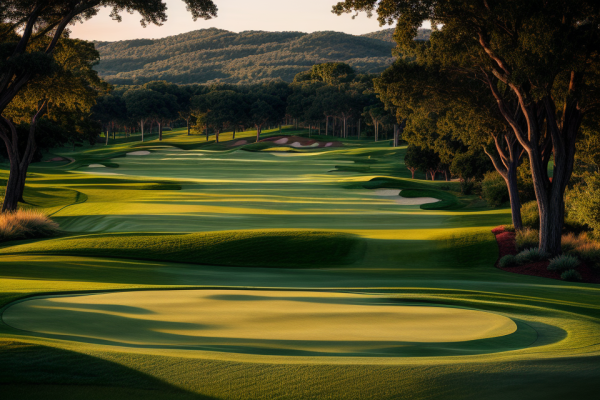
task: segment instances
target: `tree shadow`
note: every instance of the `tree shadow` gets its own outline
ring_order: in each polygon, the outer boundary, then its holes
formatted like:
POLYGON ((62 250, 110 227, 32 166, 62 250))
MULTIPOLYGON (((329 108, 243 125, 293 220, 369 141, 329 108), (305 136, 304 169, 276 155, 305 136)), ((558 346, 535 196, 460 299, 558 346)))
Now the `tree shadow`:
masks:
POLYGON ((168 384, 152 376, 122 365, 88 355, 61 349, 17 341, 0 341, 0 383, 2 387, 2 399, 25 399, 29 398, 48 399, 116 399, 145 399, 203 400, 212 398, 189 392, 168 384))

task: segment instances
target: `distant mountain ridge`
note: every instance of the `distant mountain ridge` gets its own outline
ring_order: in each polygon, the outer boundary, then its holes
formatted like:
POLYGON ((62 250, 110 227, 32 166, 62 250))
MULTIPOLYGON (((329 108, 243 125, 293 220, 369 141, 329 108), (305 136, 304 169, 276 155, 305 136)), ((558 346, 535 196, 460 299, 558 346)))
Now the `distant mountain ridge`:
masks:
MULTIPOLYGON (((362 35, 361 36, 385 41, 395 43, 393 36, 395 31, 395 27, 387 29, 362 35)), ((430 39, 431 29, 419 29, 416 39, 417 40, 425 41, 430 39)))
POLYGON ((180 84, 203 83, 254 83, 278 79, 291 82, 297 73, 308 70, 314 64, 326 62, 346 62, 360 73, 380 73, 393 63, 392 50, 395 46, 392 36, 393 29, 360 36, 330 31, 312 33, 251 31, 237 33, 214 28, 210 28, 159 39, 142 39, 113 42, 94 42, 102 58, 95 68, 106 81, 116 84, 139 84, 154 80, 162 80, 180 84))

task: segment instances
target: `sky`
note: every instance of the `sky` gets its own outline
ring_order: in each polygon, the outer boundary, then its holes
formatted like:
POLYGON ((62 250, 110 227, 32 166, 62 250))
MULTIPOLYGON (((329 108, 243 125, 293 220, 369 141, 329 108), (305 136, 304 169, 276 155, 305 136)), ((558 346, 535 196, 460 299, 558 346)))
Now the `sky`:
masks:
POLYGON ((104 9, 96 16, 89 20, 71 27, 71 37, 88 40, 113 41, 141 38, 159 38, 212 27, 238 32, 249 30, 278 31, 292 31, 311 32, 329 30, 355 34, 364 34, 387 28, 390 26, 380 27, 375 17, 369 19, 363 14, 354 19, 348 14, 340 16, 331 13, 331 8, 339 0, 213 0, 219 9, 217 18, 208 21, 200 19, 194 22, 186 9, 185 4, 182 0, 166 0, 168 20, 165 24, 159 27, 152 25, 145 28, 141 27, 139 14, 122 14, 123 22, 114 21, 109 17, 110 9, 104 9))

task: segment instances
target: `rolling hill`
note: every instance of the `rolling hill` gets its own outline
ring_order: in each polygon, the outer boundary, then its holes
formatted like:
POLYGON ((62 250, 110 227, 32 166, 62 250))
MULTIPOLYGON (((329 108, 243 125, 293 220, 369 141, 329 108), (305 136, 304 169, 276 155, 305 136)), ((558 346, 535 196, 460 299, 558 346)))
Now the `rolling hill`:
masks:
POLYGON ((160 39, 144 39, 113 42, 94 42, 102 58, 96 68, 101 76, 107 81, 114 84, 129 84, 160 80, 181 84, 222 82, 229 83, 253 83, 277 79, 292 81, 296 74, 306 70, 316 63, 340 61, 348 63, 361 73, 380 73, 393 62, 392 50, 396 45, 384 34, 358 36, 330 31, 310 33, 249 31, 237 33, 211 28, 160 39))

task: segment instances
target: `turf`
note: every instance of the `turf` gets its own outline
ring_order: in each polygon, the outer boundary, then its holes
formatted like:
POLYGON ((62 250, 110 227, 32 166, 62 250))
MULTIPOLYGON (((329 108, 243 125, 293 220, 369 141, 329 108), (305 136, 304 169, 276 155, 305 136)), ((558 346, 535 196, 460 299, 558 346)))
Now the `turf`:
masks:
MULTIPOLYGON (((229 132, 219 145, 199 135, 187 136, 182 129, 166 133, 164 140, 111 139, 110 144, 57 150, 51 156, 69 157, 69 162, 35 164, 30 168, 25 206, 45 210, 59 223, 64 235, 54 239, 3 243, 0 264, 0 308, 35 295, 70 295, 64 300, 81 299, 73 294, 110 291, 123 298, 118 305, 134 307, 141 290, 268 290, 314 292, 315 302, 301 302, 318 314, 336 306, 323 298, 343 297, 348 311, 378 306, 350 303, 349 298, 385 299, 396 307, 448 308, 494 315, 514 322, 517 331, 503 336, 455 342, 411 343, 376 349, 352 346, 340 350, 336 336, 350 335, 353 331, 327 329, 333 340, 317 349, 313 340, 275 340, 275 333, 301 334, 287 328, 283 317, 272 319, 273 326, 260 346, 228 342, 222 347, 195 349, 158 346, 114 346, 29 333, 0 322, 0 382, 6 398, 54 398, 261 399, 412 398, 417 399, 597 398, 600 371, 600 314, 598 286, 512 274, 493 267, 498 254, 491 228, 511 222, 509 209, 488 209, 477 197, 457 194, 455 182, 412 180, 402 161, 406 148, 389 148, 389 142, 342 140, 344 147, 287 152, 249 151, 231 145, 229 132), (429 205, 401 205, 372 191, 379 188, 401 189, 404 197, 434 197, 443 201, 429 205), (147 156, 127 156, 133 151, 151 151, 147 156), (114 168, 87 168, 97 162, 114 168)), ((125 314, 80 308, 76 314, 122 316, 128 327, 135 318, 164 319, 197 317, 157 308, 157 314, 125 314)), ((242 319, 247 317, 240 299, 223 301, 242 319)), ((147 335, 166 335, 164 327, 149 325, 147 335)), ((314 328, 312 320, 302 317, 297 330, 314 328)), ((252 143, 253 131, 235 134, 252 143)), ((282 134, 308 135, 287 127, 282 134)), ((378 332, 372 320, 365 331, 378 332)), ((220 331, 245 328, 212 327, 220 331)), ((275 129, 264 136, 280 134, 275 129)), ((6 165, 0 177, 6 179, 6 165)), ((277 310, 289 308, 285 302, 277 310)))
POLYGON ((153 260, 212 265, 252 267, 303 267, 307 268, 350 264, 361 261, 364 245, 359 238, 353 235, 336 232, 308 231, 266 231, 233 231, 176 235, 152 234, 101 234, 59 238, 8 247, 0 250, 0 254, 36 254, 124 258, 146 260, 153 260))

